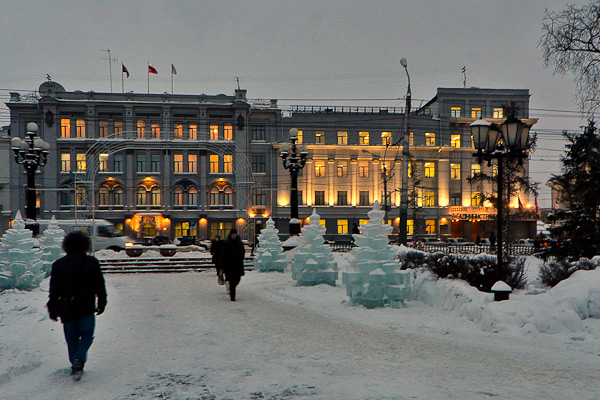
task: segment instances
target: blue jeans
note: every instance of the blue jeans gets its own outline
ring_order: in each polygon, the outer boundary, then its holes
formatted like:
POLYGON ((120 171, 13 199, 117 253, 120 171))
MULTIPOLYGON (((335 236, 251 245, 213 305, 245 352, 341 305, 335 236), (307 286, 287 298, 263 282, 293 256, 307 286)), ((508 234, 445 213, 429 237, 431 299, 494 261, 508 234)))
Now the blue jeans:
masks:
POLYGON ((87 360, 87 353, 92 344, 94 338, 95 318, 95 314, 90 315, 77 318, 75 321, 63 323, 64 333, 68 348, 68 353, 70 362, 73 363, 75 359, 78 359, 85 363, 87 360))

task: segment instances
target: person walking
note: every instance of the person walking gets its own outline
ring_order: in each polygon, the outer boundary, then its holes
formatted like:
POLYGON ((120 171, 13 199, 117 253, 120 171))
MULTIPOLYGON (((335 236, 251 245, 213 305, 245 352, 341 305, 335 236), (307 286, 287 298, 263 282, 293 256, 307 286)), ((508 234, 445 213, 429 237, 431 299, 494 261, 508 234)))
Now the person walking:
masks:
POLYGON ((216 272, 217 276, 222 276, 223 272, 219 265, 222 253, 223 247, 223 242, 220 235, 216 235, 214 240, 211 242, 210 252, 212 256, 212 262, 216 268, 216 272))
POLYGON ((65 235, 62 246, 66 255, 53 263, 50 278, 49 299, 47 306, 50 319, 56 321, 61 320, 68 351, 68 356, 72 366, 71 373, 76 381, 81 379, 88 351, 94 339, 95 319, 95 314, 100 315, 104 312, 107 302, 105 283, 98 260, 92 256, 86 255, 91 246, 90 238, 78 230, 65 235))
POLYGON ((220 265, 225 274, 226 282, 230 296, 231 301, 236 301, 236 289, 241 279, 241 277, 245 275, 243 263, 245 256, 245 248, 236 230, 232 229, 223 244, 220 265))
POLYGON ((496 241, 496 236, 493 231, 489 236, 490 246, 491 251, 495 251, 496 241))

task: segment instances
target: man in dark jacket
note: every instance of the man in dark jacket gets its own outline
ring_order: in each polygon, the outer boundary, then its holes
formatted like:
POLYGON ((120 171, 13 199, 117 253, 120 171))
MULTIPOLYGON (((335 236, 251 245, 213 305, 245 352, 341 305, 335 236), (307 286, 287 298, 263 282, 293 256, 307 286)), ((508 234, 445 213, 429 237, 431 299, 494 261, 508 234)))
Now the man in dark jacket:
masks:
POLYGON ((76 380, 81 378, 88 351, 94 338, 95 318, 94 313, 99 315, 103 313, 107 303, 107 297, 104 280, 98 260, 94 257, 86 255, 90 248, 90 238, 82 232, 76 231, 66 235, 63 241, 63 249, 66 255, 53 263, 50 280, 49 299, 47 305, 50 319, 57 321, 60 316, 63 327, 65 338, 67 343, 69 359, 72 365, 72 374, 76 380))
POLYGON ((219 276, 223 273, 219 265, 223 247, 223 242, 220 235, 216 235, 214 240, 211 242, 210 252, 212 256, 212 262, 215 266, 217 275, 219 276))
POLYGON ((245 256, 245 248, 235 229, 232 229, 229 235, 223 244, 220 266, 224 271, 229 290, 231 301, 236 301, 236 288, 244 274, 244 268, 243 264, 245 256))

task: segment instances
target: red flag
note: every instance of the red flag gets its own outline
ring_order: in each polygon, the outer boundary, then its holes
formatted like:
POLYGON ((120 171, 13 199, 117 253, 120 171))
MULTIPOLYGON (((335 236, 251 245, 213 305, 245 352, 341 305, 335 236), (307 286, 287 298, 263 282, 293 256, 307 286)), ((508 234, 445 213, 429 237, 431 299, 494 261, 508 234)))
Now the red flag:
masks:
POLYGON ((122 63, 122 73, 125 73, 127 78, 129 78, 130 75, 126 66, 122 63))
POLYGON ((535 200, 535 209, 536 213, 539 213, 539 206, 537 201, 537 197, 535 200))
POLYGON ((148 73, 157 74, 158 74, 157 70, 152 64, 148 64, 148 73))
POLYGON ((518 207, 519 211, 523 211, 523 205, 520 199, 520 197, 518 197, 518 207))

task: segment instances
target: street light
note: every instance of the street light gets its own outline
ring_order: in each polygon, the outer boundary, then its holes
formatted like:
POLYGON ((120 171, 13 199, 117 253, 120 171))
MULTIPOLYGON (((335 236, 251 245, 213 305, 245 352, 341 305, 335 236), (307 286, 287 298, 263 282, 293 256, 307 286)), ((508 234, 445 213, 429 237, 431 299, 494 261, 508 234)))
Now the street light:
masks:
POLYGON ((410 76, 407 67, 407 58, 401 58, 400 63, 405 70, 407 77, 408 84, 407 88, 404 117, 404 133, 402 141, 402 171, 401 194, 401 202, 399 210, 399 243, 406 245, 407 241, 408 206, 408 160, 410 155, 409 148, 410 143, 409 138, 409 122, 411 107, 411 89, 410 76))
POLYGON ((39 126, 31 121, 27 126, 26 136, 24 140, 18 137, 11 138, 11 148, 14 153, 14 158, 17 164, 22 164, 26 170, 27 178, 26 201, 26 218, 32 220, 36 220, 36 197, 35 174, 39 167, 46 165, 50 147, 48 143, 36 135, 39 126))
POLYGON ((503 217, 502 213, 503 209, 503 158, 517 158, 521 164, 523 159, 526 155, 525 151, 529 137, 529 133, 530 127, 517 118, 513 114, 508 116, 504 123, 499 126, 493 125, 486 121, 481 119, 474 121, 470 126, 474 146, 477 151, 473 156, 477 158, 479 164, 481 164, 483 159, 487 160, 489 166, 492 159, 498 159, 497 184, 498 188, 497 211, 497 259, 498 267, 502 268, 503 244, 503 217), (502 139, 503 144, 499 147, 500 139, 502 139))
POLYGON ((299 153, 296 143, 298 139, 298 131, 295 127, 289 130, 290 136, 291 146, 286 145, 282 146, 282 150, 280 154, 284 168, 290 170, 291 182, 290 211, 290 216, 289 231, 290 235, 298 235, 300 232, 300 228, 298 208, 298 184, 297 180, 299 171, 305 166, 307 160, 308 152, 303 145, 299 153))

